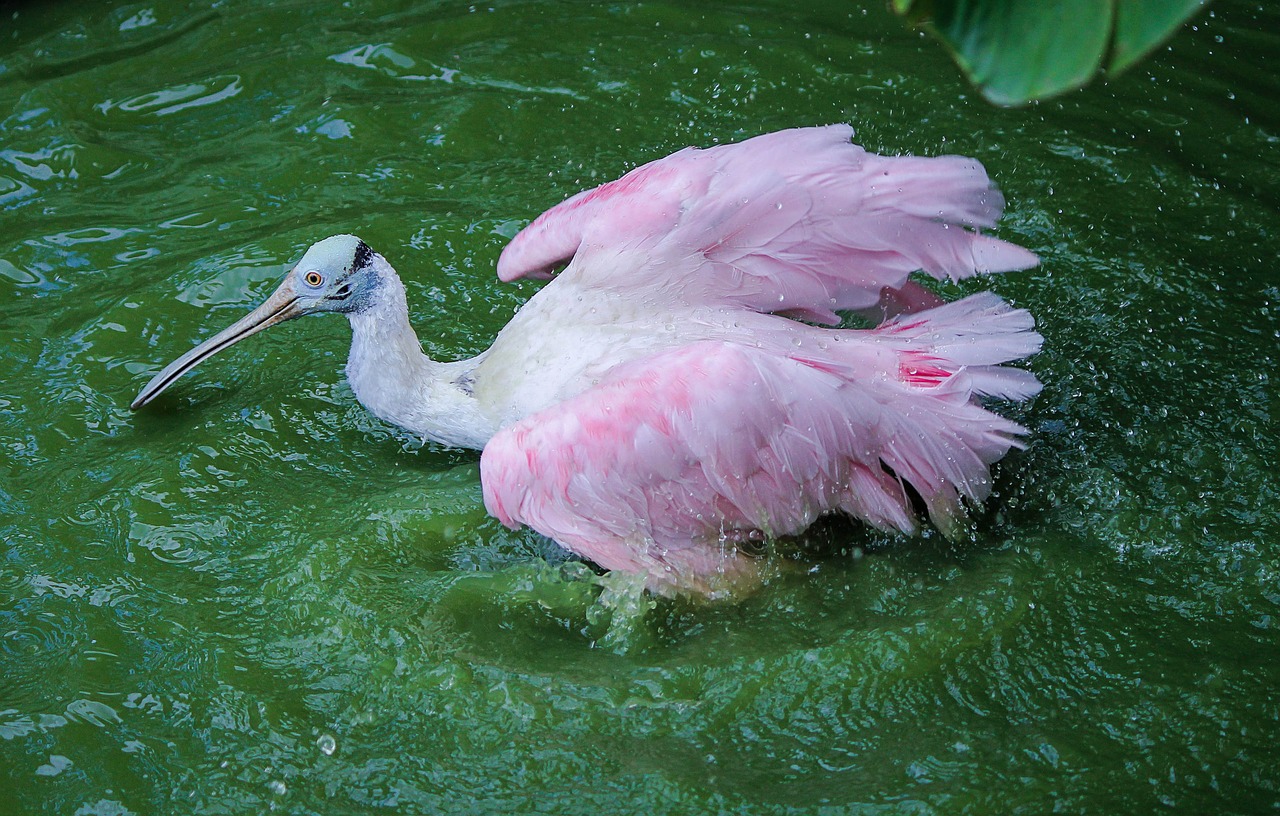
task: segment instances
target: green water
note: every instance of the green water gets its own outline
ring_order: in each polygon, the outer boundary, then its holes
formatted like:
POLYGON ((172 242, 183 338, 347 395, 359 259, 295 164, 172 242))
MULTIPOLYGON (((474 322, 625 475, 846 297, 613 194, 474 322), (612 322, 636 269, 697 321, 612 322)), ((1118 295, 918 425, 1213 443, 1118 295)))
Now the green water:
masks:
POLYGON ((993 110, 964 86, 939 46, 903 28, 881 2, 615 3, 202 2, 17 3, 0 7, 0 804, 3 813, 754 813, 1259 813, 1280 809, 1280 529, 1275 374, 1279 336, 1280 13, 1256 3, 1218 2, 1131 76, 1022 111, 993 110), (301 320, 235 347, 136 416, 125 407, 151 372, 256 304, 309 242, 336 232, 358 232, 401 270, 427 351, 445 359, 479 352, 535 286, 497 284, 492 267, 507 236, 559 199, 689 143, 714 144, 786 126, 852 121, 863 144, 883 152, 962 152, 983 159, 1011 202, 1000 233, 1041 253, 1041 269, 945 290, 949 297, 988 286, 1037 315, 1047 346, 1030 364, 1047 388, 1013 415, 1033 429, 1032 448, 1001 465, 997 493, 967 542, 885 540, 847 523, 826 523, 798 543, 761 591, 731 603, 634 602, 539 537, 506 530, 483 513, 475 454, 422 445, 365 414, 340 378, 350 332, 341 318, 301 320))

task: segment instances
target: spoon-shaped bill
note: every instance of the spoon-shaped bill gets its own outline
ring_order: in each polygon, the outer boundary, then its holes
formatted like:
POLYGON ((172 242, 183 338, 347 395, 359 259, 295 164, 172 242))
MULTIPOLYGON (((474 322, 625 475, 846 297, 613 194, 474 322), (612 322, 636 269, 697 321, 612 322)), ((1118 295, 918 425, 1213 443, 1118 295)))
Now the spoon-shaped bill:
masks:
POLYGON ((139 393, 129 407, 135 411, 150 402, 176 380, 207 358, 245 338, 281 322, 300 316, 305 313, 300 304, 293 279, 290 275, 266 301, 235 323, 179 357, 157 374, 139 393))

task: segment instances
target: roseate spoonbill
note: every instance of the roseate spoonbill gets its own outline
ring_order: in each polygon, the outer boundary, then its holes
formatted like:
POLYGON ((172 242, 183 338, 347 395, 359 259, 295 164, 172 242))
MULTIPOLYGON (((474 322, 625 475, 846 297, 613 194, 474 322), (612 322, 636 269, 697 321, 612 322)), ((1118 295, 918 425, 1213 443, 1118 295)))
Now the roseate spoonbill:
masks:
POLYGON ((554 278, 513 317, 488 350, 471 359, 441 363, 426 357, 408 319, 405 290, 391 264, 354 235, 336 235, 312 245, 271 297, 250 314, 175 360, 145 386, 131 406, 138 409, 208 356, 274 324, 317 311, 345 313, 354 332, 346 373, 357 399, 380 418, 443 444, 481 449, 480 468, 486 509, 508 526, 528 525, 604 568, 642 573, 651 591, 712 593, 754 573, 756 562, 739 546, 755 539, 799 533, 820 515, 840 510, 879 528, 910 533, 917 530, 916 499, 943 533, 952 532, 965 507, 989 495, 991 465, 1019 443, 1026 430, 982 406, 980 399, 1025 400, 1041 388, 1032 373, 1001 365, 1034 354, 1042 344, 1031 315, 986 292, 945 305, 907 278, 918 269, 940 279, 1029 268, 1039 259, 1021 247, 981 234, 1001 213, 1004 201, 977 160, 961 157, 884 157, 851 144, 848 125, 783 131, 708 149, 687 148, 553 207, 516 235, 497 262, 500 279, 554 278), (837 329, 840 309, 889 317, 870 330, 837 329))

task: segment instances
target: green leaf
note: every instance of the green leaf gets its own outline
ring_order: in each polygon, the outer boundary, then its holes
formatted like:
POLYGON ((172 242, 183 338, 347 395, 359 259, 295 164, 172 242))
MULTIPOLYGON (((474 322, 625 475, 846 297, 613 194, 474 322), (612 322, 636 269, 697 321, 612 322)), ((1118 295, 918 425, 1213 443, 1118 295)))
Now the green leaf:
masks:
POLYGON ((1116 75, 1126 70, 1154 49, 1202 7, 1207 4, 1208 0, 1117 0, 1113 42, 1107 71, 1116 75))
POLYGON ((1209 0, 1006 0, 893 0, 894 10, 914 22, 925 24, 950 50, 963 71, 990 101, 1002 105, 1017 105, 1078 88, 1104 70, 1114 75, 1126 70, 1162 42, 1209 0))

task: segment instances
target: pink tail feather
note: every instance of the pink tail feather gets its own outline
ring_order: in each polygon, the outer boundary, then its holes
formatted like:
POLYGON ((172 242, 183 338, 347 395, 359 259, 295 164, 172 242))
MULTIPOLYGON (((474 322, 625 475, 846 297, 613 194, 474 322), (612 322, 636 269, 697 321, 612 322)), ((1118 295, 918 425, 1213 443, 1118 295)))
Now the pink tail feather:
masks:
POLYGON ((950 537, 963 513, 962 498, 977 503, 988 497, 991 488, 990 467, 1012 448, 1024 448, 1025 428, 986 409, 977 402, 977 396, 1022 401, 1040 392, 1041 384, 1031 372, 1002 365, 1034 355, 1041 347, 1042 337, 1034 331, 1034 320, 1026 310, 1015 309, 993 293, 983 292, 920 313, 887 321, 873 332, 878 341, 899 349, 903 379, 914 387, 915 400, 897 415, 899 443, 890 445, 882 460, 898 477, 911 484, 924 501, 933 524, 950 537))
POLYGON ((1013 308, 994 293, 984 292, 915 314, 900 316, 885 322, 873 332, 879 341, 900 349, 904 356, 903 368, 924 372, 938 369, 941 375, 932 377, 937 383, 962 370, 966 373, 971 390, 981 396, 1017 401, 1029 399, 1041 390, 1040 382, 1029 372, 1000 365, 1029 357, 1040 350, 1043 339, 1034 329, 1034 320, 1027 310, 1013 308))
POLYGON ((848 484, 838 500, 842 509, 884 529, 912 532, 915 524, 904 484, 908 484, 925 502, 931 521, 945 534, 953 535, 964 512, 963 501, 980 502, 991 492, 990 466, 1013 448, 1022 448, 1025 428, 988 410, 978 401, 984 397, 1021 401, 1036 395, 1042 386, 1031 372, 1002 365, 1035 354, 1043 343, 1028 312, 1012 307, 993 293, 978 293, 956 302, 889 320, 863 336, 876 351, 867 357, 868 345, 832 346, 822 359, 792 357, 807 365, 835 375, 855 386, 844 391, 843 416, 854 418, 874 417, 875 457, 852 463, 848 484))

